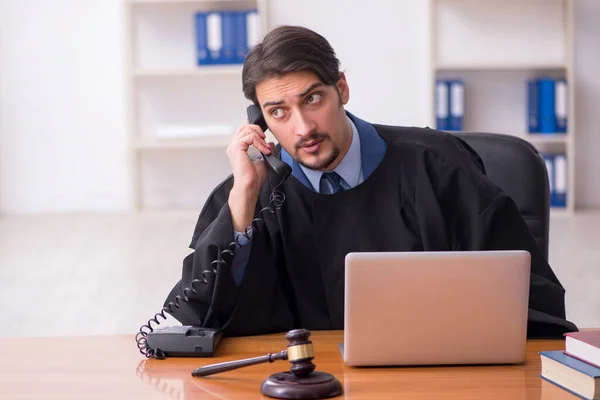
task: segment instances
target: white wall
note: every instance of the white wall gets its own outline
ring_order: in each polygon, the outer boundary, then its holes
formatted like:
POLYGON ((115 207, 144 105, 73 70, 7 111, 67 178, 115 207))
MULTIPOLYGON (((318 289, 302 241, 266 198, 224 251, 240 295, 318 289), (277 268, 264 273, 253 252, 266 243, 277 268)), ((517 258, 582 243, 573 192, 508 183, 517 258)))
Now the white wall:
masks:
MULTIPOLYGON (((127 139, 124 58, 122 34, 122 0, 1 0, 0 5, 1 30, 0 73, 2 80, 0 97, 2 117, 0 151, 2 194, 0 205, 3 213, 28 213, 73 211, 127 210, 131 205, 128 143, 127 139)), ((336 50, 348 77, 351 88, 350 111, 372 122, 423 126, 429 122, 430 108, 428 4, 422 0, 373 0, 367 3, 341 0, 306 0, 299 2, 270 0, 270 26, 286 23, 307 25, 327 37, 336 50)), ((596 0, 577 0, 576 25, 577 131, 577 188, 578 206, 600 206, 600 185, 590 172, 600 170, 600 159, 594 158, 600 146, 600 115, 596 110, 600 100, 600 84, 597 78, 600 62, 597 40, 600 35, 600 3, 596 0)), ((214 183, 206 182, 203 192, 210 191, 214 183)))
POLYGON ((125 209, 129 203, 127 138, 125 128, 123 48, 121 0, 1 0, 0 8, 2 36, 0 69, 2 77, 1 97, 2 123, 1 131, 2 211, 6 213, 29 213, 125 209))

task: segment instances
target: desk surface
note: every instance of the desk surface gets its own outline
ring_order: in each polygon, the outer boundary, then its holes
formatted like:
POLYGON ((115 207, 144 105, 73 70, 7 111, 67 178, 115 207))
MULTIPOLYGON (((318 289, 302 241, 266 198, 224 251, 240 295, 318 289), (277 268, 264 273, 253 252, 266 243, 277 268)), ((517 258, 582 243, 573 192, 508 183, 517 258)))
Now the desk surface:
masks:
MULTIPOLYGON (((218 362, 263 355, 285 349, 287 342, 283 334, 225 339, 220 344, 217 355, 212 358, 172 358, 164 360, 146 359, 139 353, 133 336, 110 336, 34 339, 0 339, 0 399, 21 398, 72 399, 261 399, 260 385, 271 373, 289 371, 290 363, 285 361, 257 365, 204 378, 191 378, 191 371, 199 366, 218 362)), ((540 359, 538 351, 564 348, 564 340, 528 340, 526 362, 517 366, 468 366, 400 368, 352 368, 344 365, 336 345, 342 341, 343 331, 312 332, 316 369, 334 374, 342 383, 345 394, 336 398, 357 399, 397 399, 401 398, 470 399, 492 398, 507 399, 559 399, 576 397, 540 378, 540 359)))

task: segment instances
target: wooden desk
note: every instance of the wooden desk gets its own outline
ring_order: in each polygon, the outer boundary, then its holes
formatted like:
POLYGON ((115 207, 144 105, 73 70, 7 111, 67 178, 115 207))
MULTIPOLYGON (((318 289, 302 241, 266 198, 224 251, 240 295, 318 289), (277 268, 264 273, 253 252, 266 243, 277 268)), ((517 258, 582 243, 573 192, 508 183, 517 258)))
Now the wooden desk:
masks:
MULTIPOLYGON (((82 337, 38 339, 0 339, 0 399, 34 398, 39 399, 261 399, 260 388, 263 381, 272 373, 289 370, 290 364, 286 361, 257 365, 204 378, 191 378, 191 371, 199 366, 217 362, 261 355, 282 350, 288 342, 283 334, 256 337, 225 339, 221 343, 215 358, 172 358, 164 360, 146 359, 139 353, 133 336, 82 337)), ((540 378, 540 359, 537 351, 563 348, 564 340, 534 340, 528 342, 526 363, 516 366, 492 366, 393 368, 351 368, 344 365, 337 347, 344 335, 341 331, 313 332, 311 338, 314 345, 317 370, 332 373, 342 382, 345 392, 340 398, 353 399, 548 399, 577 398, 540 378)))

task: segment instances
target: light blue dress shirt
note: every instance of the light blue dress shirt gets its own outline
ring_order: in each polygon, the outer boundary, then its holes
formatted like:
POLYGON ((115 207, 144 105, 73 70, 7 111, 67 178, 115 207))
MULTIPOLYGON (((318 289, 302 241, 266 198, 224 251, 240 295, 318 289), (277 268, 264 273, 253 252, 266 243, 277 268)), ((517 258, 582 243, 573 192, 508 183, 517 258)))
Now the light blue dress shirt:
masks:
MULTIPOLYGON (((360 138, 356 126, 352 120, 348 117, 352 130, 352 141, 347 153, 333 171, 337 173, 342 179, 340 183, 344 190, 352 188, 363 182, 361 153, 360 138)), ((300 167, 313 187, 311 188, 316 192, 320 192, 320 182, 324 171, 312 170, 300 165, 300 167)), ((328 180, 326 184, 330 185, 328 180)))

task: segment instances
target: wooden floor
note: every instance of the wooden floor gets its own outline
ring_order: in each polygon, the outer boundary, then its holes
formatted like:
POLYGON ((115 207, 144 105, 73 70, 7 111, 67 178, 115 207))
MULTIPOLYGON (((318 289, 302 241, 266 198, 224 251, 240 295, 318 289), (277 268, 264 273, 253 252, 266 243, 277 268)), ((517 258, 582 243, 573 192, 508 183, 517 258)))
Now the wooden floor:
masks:
MULTIPOLYGON (((165 297, 180 277, 182 259, 191 251, 187 248, 198 214, 187 212, 168 213, 162 212, 147 212, 139 214, 95 215, 61 215, 0 218, 0 337, 48 336, 94 334, 133 334, 156 313, 160 311, 165 297)), ((551 224, 550 255, 551 266, 567 290, 567 317, 581 327, 600 327, 600 212, 582 212, 573 217, 554 217, 551 224)))

